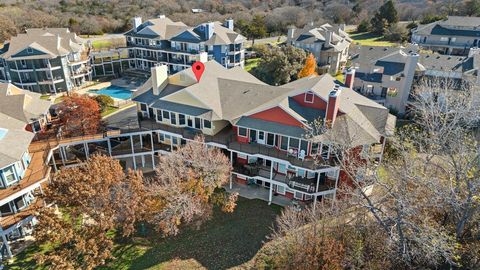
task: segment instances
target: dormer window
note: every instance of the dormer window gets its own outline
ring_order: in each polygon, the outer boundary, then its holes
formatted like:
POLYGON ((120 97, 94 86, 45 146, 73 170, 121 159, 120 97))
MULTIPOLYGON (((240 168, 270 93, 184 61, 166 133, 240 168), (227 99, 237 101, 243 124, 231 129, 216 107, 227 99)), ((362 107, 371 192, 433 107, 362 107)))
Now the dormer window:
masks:
POLYGON ((307 103, 313 103, 314 101, 314 93, 310 91, 309 91, 305 93, 304 101, 307 103))
POLYGON ((33 54, 33 49, 31 48, 27 48, 27 53, 31 54, 32 52, 33 54))

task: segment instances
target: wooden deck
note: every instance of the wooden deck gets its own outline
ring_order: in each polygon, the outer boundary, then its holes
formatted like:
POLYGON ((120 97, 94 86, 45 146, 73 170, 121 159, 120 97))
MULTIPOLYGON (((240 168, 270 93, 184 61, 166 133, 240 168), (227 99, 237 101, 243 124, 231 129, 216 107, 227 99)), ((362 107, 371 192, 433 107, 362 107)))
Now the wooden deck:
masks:
POLYGON ((35 215, 38 210, 44 206, 44 201, 41 199, 37 198, 34 202, 24 209, 20 210, 20 212, 0 218, 0 225, 4 231, 32 215, 35 215))

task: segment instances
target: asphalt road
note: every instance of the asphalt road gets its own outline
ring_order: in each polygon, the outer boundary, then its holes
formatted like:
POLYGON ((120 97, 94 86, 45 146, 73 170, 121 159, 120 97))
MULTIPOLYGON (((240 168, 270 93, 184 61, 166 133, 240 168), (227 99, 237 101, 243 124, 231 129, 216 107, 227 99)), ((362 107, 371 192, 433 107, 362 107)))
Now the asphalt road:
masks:
POLYGON ((136 106, 135 106, 128 108, 103 119, 107 122, 107 127, 113 129, 122 129, 137 128, 139 127, 138 123, 136 106))

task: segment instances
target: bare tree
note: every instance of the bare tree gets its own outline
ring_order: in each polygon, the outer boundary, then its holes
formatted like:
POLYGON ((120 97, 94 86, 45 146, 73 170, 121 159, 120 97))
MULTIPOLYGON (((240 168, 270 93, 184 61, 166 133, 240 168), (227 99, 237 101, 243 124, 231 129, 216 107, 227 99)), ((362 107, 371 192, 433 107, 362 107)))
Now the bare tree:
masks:
POLYGON ((195 141, 189 143, 168 155, 160 157, 156 171, 156 176, 151 179, 148 189, 149 205, 147 218, 151 224, 155 225, 157 229, 167 235, 174 235, 178 233, 180 224, 194 223, 199 224, 210 216, 213 204, 220 205, 224 211, 229 212, 233 211, 238 194, 226 195, 222 193, 216 195, 215 191, 229 181, 231 166, 229 160, 220 150, 206 146, 203 142, 203 138, 198 137, 195 141))
MULTIPOLYGON (((422 82, 414 91, 412 105, 413 120, 411 124, 397 130, 397 134, 389 139, 384 161, 380 165, 366 153, 362 154, 360 129, 356 130, 346 126, 347 130, 328 128, 320 121, 313 124, 311 139, 334 144, 336 161, 351 184, 342 186, 342 204, 348 204, 340 208, 340 216, 350 213, 348 218, 341 220, 330 214, 324 214, 314 220, 310 219, 304 224, 320 223, 333 224, 337 222, 352 229, 348 234, 355 239, 361 235, 370 234, 379 236, 386 250, 378 260, 397 268, 427 267, 434 268, 445 264, 470 268, 478 268, 480 260, 477 246, 479 237, 480 179, 478 173, 478 143, 474 136, 480 117, 477 90, 467 84, 459 85, 451 81, 439 80, 430 80, 422 82)), ((345 255, 342 259, 345 264, 362 265, 351 256, 352 242, 341 242, 345 250, 345 255)), ((283 221, 298 227, 298 219, 285 217, 283 221)), ((366 249, 376 249, 376 243, 365 241, 366 249)), ((285 225, 279 223, 280 233, 285 225)), ((288 239, 294 238, 292 235, 284 236, 288 239)), ((324 232, 317 237, 325 237, 324 232)), ((340 117, 335 121, 343 121, 340 117)))

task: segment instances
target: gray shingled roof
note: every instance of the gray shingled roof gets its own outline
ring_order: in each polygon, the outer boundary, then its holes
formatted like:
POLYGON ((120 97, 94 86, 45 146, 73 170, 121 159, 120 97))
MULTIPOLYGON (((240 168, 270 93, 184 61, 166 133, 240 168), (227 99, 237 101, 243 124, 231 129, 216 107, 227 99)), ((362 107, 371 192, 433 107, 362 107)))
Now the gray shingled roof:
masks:
POLYGON ((39 94, 29 92, 18 88, 10 84, 4 83, 0 83, 0 128, 6 130, 5 136, 0 139, 0 168, 7 166, 21 159, 24 152, 28 150, 28 147, 34 135, 33 133, 25 130, 26 125, 39 117, 44 113, 46 113, 52 102, 40 99, 39 94))
POLYGON ((84 40, 78 37, 75 33, 71 33, 67 28, 34 28, 32 29, 28 29, 26 33, 19 34, 9 40, 2 50, 0 57, 8 60, 12 58, 19 59, 35 59, 54 58, 60 56, 66 55, 73 52, 79 52, 83 50, 83 46, 84 40), (15 55, 25 50, 28 48, 32 48, 35 52, 30 55, 22 54, 20 57, 15 55))
POLYGON ((480 17, 453 16, 449 16, 447 19, 438 21, 423 25, 419 25, 418 27, 413 30, 413 33, 424 35, 431 35, 454 36, 480 36, 480 17), (475 29, 467 29, 469 28, 477 28, 475 29), (463 29, 457 29, 459 28, 465 28, 463 29))
POLYGON ((328 31, 332 31, 331 47, 321 48, 324 50, 329 50, 342 51, 352 43, 352 40, 346 32, 342 30, 337 26, 333 26, 327 23, 318 27, 314 27, 310 25, 306 25, 303 29, 296 29, 292 41, 299 42, 307 44, 320 43, 324 43, 326 40, 326 36, 328 31))
POLYGON ((190 27, 181 22, 174 22, 170 19, 166 17, 161 18, 155 18, 142 23, 136 33, 133 29, 126 33, 127 36, 155 38, 159 38, 164 40, 168 40, 184 42, 190 42, 194 43, 204 41, 206 45, 223 45, 232 44, 235 42, 239 42, 246 39, 244 37, 236 32, 225 27, 218 21, 213 22, 214 26, 213 28, 214 32, 211 38, 207 40, 202 35, 194 30, 198 27, 190 27))
POLYGON ((249 128, 273 133, 278 134, 286 135, 291 137, 302 138, 306 135, 305 129, 300 127, 287 125, 282 124, 263 120, 246 116, 242 116, 236 123, 237 126, 249 128))
MULTIPOLYGON (((326 102, 330 93, 339 82, 330 75, 306 77, 279 87, 266 85, 241 68, 227 69, 214 61, 210 61, 205 64, 205 71, 200 82, 196 84, 191 67, 169 77, 170 84, 160 91, 160 96, 156 96, 158 100, 167 101, 171 103, 157 103, 157 107, 179 105, 176 109, 169 107, 173 110, 185 113, 200 113, 208 110, 212 111, 211 120, 224 120, 234 124, 241 124, 285 135, 299 137, 305 130, 300 127, 293 127, 262 120, 252 120, 246 116, 276 107, 280 108, 303 124, 307 123, 319 118, 323 118, 325 114, 324 110, 301 107, 291 97, 310 91, 326 102), (183 87, 178 90, 178 85, 172 85, 183 77, 183 87), (168 88, 170 93, 163 94, 168 88), (192 100, 192 104, 182 102, 191 102, 187 100, 192 100)), ((341 90, 339 97, 339 108, 340 114, 333 128, 326 136, 336 132, 346 132, 355 145, 378 142, 380 137, 387 134, 388 109, 374 102, 350 89, 340 86, 341 90)), ((134 101, 147 101, 151 104, 155 104, 154 97, 151 93, 151 82, 149 79, 142 88, 141 93, 134 97, 134 101)))

